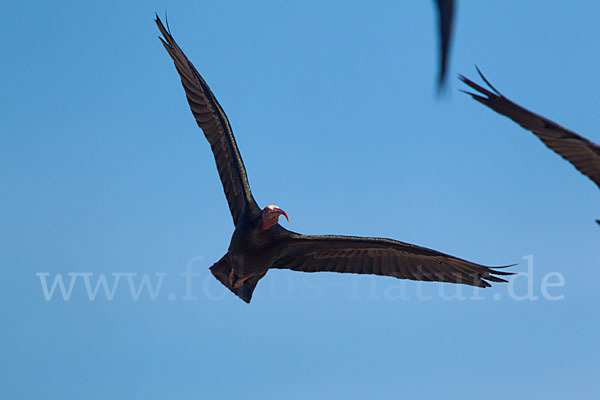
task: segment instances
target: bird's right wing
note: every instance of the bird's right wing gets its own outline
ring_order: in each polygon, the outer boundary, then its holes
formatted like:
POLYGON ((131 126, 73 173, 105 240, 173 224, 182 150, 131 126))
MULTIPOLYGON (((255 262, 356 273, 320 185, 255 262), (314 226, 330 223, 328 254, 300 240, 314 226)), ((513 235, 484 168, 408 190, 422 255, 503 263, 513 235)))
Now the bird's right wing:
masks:
POLYGON ((271 268, 287 269, 306 272, 316 272, 325 271, 345 273, 370 274, 389 276, 404 279, 458 283, 481 287, 491 286, 488 282, 505 282, 507 281, 494 275, 506 276, 512 273, 497 270, 429 249, 389 239, 340 236, 308 236, 290 232, 289 236, 282 242, 279 256, 273 264, 271 268))
POLYGON ((438 86, 441 89, 445 81, 447 71, 450 48, 454 24, 455 6, 455 0, 436 0, 438 12, 439 28, 440 65, 439 69, 438 86))
POLYGON ((167 28, 157 16, 155 21, 163 37, 158 37, 171 57, 179 74, 192 112, 198 125, 203 131, 212 149, 220 177, 233 219, 236 226, 245 207, 250 207, 257 210, 258 206, 253 198, 248 181, 245 168, 227 117, 214 95, 202 77, 177 44, 167 28))
POLYGON ((534 134, 548 147, 568 161, 578 170, 589 178, 600 188, 600 146, 581 136, 559 125, 552 121, 530 111, 509 100, 493 87, 478 69, 479 74, 491 90, 484 88, 460 74, 461 81, 480 93, 465 92, 474 99, 500 114, 509 118, 534 134))

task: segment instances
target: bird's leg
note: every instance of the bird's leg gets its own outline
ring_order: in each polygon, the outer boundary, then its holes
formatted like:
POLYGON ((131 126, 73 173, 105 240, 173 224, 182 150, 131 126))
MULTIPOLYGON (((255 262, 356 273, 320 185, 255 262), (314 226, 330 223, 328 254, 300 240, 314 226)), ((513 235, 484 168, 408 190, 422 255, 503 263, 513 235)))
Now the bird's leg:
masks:
POLYGON ((234 288, 240 288, 249 277, 240 278, 236 276, 234 269, 233 267, 229 275, 229 282, 231 287, 234 288))
POLYGON ((237 279, 233 285, 232 286, 237 289, 241 287, 249 277, 244 277, 246 278, 237 279))
POLYGON ((244 278, 238 278, 235 274, 235 272, 233 268, 231 268, 231 272, 229 274, 229 284, 232 288, 237 289, 241 288, 242 286, 250 277, 248 276, 244 278))
POLYGON ((234 269, 232 266, 229 276, 230 287, 234 287, 234 283, 236 280, 235 271, 234 273, 234 269))

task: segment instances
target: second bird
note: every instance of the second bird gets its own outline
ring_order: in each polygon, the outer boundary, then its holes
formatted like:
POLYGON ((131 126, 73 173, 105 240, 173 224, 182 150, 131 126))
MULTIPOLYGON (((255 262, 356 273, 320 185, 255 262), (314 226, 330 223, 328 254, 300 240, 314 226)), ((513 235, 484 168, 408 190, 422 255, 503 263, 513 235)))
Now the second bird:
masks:
MULTIPOLYGON (((507 117, 535 135, 548 147, 573 165, 576 169, 589 178, 600 188, 600 149, 599 145, 556 123, 521 106, 508 99, 492 86, 478 68, 478 73, 491 90, 487 89, 460 75, 459 79, 478 93, 467 92, 472 98, 485 105, 498 113, 507 117)), ((595 221, 600 225, 600 220, 595 221)))

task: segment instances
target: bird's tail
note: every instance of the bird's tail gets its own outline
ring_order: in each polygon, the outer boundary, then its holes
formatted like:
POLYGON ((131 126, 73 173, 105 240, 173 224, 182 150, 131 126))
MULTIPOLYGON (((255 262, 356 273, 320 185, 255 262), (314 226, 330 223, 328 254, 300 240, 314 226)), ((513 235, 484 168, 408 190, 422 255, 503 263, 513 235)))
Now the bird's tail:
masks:
POLYGON ((231 291, 234 294, 247 303, 250 303, 253 293, 258 281, 262 276, 257 279, 250 278, 243 283, 241 287, 235 288, 231 286, 229 277, 232 267, 229 262, 229 254, 227 253, 217 262, 210 268, 211 273, 215 276, 215 278, 231 291))

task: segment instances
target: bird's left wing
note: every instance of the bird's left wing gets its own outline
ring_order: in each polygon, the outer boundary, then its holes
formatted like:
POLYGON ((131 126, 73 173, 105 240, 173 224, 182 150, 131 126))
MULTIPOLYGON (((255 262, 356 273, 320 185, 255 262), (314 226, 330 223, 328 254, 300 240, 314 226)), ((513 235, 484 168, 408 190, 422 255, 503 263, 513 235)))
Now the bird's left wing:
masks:
POLYGON ((273 264, 271 268, 287 269, 306 272, 328 271, 332 272, 383 275, 404 279, 458 283, 482 287, 491 286, 489 282, 505 282, 507 281, 494 275, 504 276, 513 274, 474 263, 433 250, 389 239, 342 236, 308 236, 293 233, 281 245, 279 256, 273 264))

